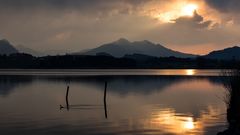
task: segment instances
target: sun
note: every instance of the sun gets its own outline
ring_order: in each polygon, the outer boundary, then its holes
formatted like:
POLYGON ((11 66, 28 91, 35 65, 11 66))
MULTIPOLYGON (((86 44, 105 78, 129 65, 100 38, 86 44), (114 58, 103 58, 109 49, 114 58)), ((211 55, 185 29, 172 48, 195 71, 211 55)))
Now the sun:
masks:
POLYGON ((174 21, 172 21, 180 17, 185 17, 185 16, 189 17, 193 17, 194 16, 194 12, 197 10, 199 10, 199 6, 202 6, 197 4, 198 3, 194 3, 178 2, 180 3, 173 4, 173 6, 168 7, 166 11, 160 13, 158 12, 153 16, 156 18, 157 18, 163 22, 174 23, 174 21))
POLYGON ((188 4, 182 7, 181 15, 184 16, 193 16, 194 15, 194 11, 198 9, 198 6, 195 4, 188 4))

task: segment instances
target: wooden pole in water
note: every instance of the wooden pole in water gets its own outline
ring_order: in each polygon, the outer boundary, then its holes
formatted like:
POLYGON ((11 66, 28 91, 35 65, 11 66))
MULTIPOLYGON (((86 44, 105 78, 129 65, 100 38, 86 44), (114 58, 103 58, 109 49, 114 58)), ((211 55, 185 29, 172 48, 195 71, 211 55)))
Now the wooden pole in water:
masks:
POLYGON ((69 109, 68 96, 69 92, 69 86, 67 86, 66 99, 66 105, 68 111, 69 109))
POLYGON ((105 82, 105 86, 104 95, 104 102, 105 116, 106 120, 108 116, 107 115, 107 109, 106 98, 107 86, 107 82, 105 82))

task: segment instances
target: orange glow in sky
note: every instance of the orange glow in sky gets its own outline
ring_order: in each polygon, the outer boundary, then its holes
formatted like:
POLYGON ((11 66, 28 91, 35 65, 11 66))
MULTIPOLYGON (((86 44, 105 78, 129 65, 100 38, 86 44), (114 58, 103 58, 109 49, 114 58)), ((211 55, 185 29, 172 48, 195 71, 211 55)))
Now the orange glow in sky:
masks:
POLYGON ((182 7, 182 12, 180 13, 184 16, 193 16, 194 15, 194 11, 198 9, 198 6, 195 4, 188 4, 182 7))
POLYGON ((196 3, 189 3, 185 2, 181 1, 183 2, 176 2, 175 4, 168 6, 170 7, 166 6, 164 11, 158 11, 160 12, 154 15, 154 16, 160 20, 160 21, 165 22, 171 22, 175 19, 183 16, 190 16, 190 17, 194 15, 194 11, 199 9, 199 5, 196 3))

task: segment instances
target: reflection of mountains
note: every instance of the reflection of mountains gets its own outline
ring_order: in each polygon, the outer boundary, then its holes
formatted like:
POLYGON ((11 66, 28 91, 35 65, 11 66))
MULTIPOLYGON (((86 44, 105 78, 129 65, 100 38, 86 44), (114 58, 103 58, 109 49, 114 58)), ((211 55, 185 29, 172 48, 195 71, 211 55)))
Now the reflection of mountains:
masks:
POLYGON ((180 76, 0 76, 0 95, 6 95, 10 94, 15 87, 19 87, 21 85, 26 85, 35 81, 40 81, 55 82, 64 83, 68 82, 75 83, 80 83, 96 87, 100 90, 102 90, 102 86, 106 80, 109 84, 109 91, 122 95, 125 95, 129 93, 145 94, 149 94, 153 92, 158 91, 175 84, 180 83, 184 81, 203 80, 207 80, 211 82, 212 83, 221 84, 221 80, 223 80, 219 77, 202 77, 180 76))
POLYGON ((0 76, 0 96, 3 95, 1 96, 6 96, 8 95, 17 87, 31 83, 33 81, 33 77, 29 76, 0 76))
POLYGON ((48 76, 50 77, 45 77, 42 79, 49 81, 67 82, 78 83, 82 83, 88 85, 94 86, 101 90, 105 81, 107 81, 109 85, 109 91, 117 93, 123 95, 130 93, 145 94, 149 94, 153 92, 165 89, 167 87, 180 83, 184 81, 205 80, 207 80, 214 84, 222 84, 222 79, 224 78, 218 77, 208 77, 178 76, 80 76, 56 76, 48 76))

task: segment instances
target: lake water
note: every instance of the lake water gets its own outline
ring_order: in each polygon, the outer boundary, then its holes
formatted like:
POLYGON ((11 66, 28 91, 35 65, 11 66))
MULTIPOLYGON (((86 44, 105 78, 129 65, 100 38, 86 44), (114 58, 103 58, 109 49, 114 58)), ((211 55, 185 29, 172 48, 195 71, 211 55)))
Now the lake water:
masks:
POLYGON ((143 135, 147 134, 168 135, 214 135, 227 128, 226 117, 226 106, 223 99, 226 93, 222 83, 223 78, 219 76, 221 70, 188 70, 43 70, 30 70, 26 71, 22 70, 0 70, 0 135, 17 135, 21 134, 28 135, 122 135, 143 135), (66 99, 67 86, 69 86, 68 98, 66 99), (107 87, 105 91, 105 82, 107 82, 107 87), (104 91, 106 97, 104 101, 104 91))

